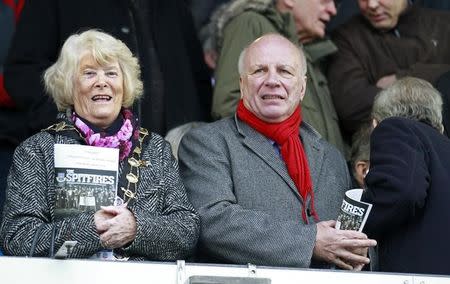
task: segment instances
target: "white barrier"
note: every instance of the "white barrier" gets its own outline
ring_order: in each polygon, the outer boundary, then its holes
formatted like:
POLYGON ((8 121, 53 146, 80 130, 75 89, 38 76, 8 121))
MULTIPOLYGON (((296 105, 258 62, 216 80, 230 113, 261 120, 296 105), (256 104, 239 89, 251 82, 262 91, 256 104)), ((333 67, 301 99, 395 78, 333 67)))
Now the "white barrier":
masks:
MULTIPOLYGON (((0 284, 14 284, 18 283, 37 284, 43 283, 48 284, 86 284, 90 283, 127 284, 155 283, 160 284, 188 284, 190 277, 199 275, 206 276, 217 276, 261 278, 269 279, 271 284, 310 283, 356 284, 450 284, 450 276, 438 276, 365 272, 354 272, 302 269, 264 267, 233 265, 216 265, 179 262, 175 263, 161 262, 116 262, 89 260, 77 260, 69 259, 63 260, 40 258, 0 257, 0 284)), ((207 282, 196 282, 198 283, 231 283, 231 282, 207 282)), ((246 283, 242 281, 233 283, 246 283)))

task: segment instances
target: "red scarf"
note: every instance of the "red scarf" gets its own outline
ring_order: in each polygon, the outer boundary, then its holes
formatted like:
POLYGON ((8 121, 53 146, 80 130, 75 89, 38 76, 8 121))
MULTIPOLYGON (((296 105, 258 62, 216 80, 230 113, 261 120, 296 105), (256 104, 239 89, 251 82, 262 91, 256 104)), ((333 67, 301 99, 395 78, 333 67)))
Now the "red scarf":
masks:
POLYGON ((302 217, 307 224, 305 205, 309 194, 311 201, 311 214, 317 222, 319 219, 314 207, 314 196, 311 177, 307 159, 304 149, 299 136, 299 127, 302 120, 300 107, 298 107, 290 117, 283 121, 278 123, 269 123, 260 119, 247 109, 244 105, 241 99, 237 108, 237 114, 238 118, 245 122, 253 128, 265 136, 274 141, 280 146, 281 151, 281 155, 287 167, 288 172, 295 184, 299 193, 303 200, 302 217))

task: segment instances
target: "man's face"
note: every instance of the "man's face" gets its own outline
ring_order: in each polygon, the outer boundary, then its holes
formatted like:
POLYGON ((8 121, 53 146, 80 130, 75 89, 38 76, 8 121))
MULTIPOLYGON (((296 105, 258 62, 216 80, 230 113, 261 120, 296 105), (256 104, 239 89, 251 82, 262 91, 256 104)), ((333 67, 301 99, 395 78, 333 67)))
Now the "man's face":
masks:
POLYGON ((292 12, 295 22, 300 42, 305 43, 309 42, 318 38, 323 38, 325 35, 325 31, 326 25, 335 14, 336 16, 336 8, 333 0, 293 0, 292 12))
POLYGON ((362 14, 371 24, 375 28, 381 30, 389 30, 393 28, 397 25, 400 14, 406 9, 407 5, 407 0, 358 0, 359 6, 362 14))
POLYGON ((288 40, 279 36, 273 35, 269 35, 261 38, 249 46, 244 61, 244 69, 240 80, 241 96, 246 107, 250 111, 263 121, 270 122, 280 122, 288 118, 295 110, 298 106, 305 93, 306 78, 300 74, 301 64, 297 48, 288 40))

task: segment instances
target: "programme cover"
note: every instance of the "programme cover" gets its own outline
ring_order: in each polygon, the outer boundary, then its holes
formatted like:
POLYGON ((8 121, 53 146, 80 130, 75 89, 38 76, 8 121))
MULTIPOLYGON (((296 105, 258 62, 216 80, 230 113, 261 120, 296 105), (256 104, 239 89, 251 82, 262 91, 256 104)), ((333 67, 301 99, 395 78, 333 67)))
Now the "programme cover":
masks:
POLYGON ((347 230, 353 230, 361 232, 362 231, 368 216, 372 207, 372 204, 361 201, 361 197, 364 190, 359 188, 355 189, 348 190, 345 194, 336 223, 336 229, 347 230))
POLYGON ((55 215, 58 218, 62 218, 83 212, 100 210, 100 206, 107 206, 115 204, 117 191, 118 177, 119 149, 97 147, 82 145, 60 144, 55 144, 54 151, 55 179, 56 194, 55 215))

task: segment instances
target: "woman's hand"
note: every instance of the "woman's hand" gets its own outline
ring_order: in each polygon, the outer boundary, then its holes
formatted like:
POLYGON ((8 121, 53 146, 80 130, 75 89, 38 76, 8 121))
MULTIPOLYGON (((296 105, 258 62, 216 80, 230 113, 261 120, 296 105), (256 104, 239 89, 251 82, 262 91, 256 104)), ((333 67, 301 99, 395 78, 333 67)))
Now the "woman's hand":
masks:
POLYGON ((131 211, 125 205, 121 206, 112 206, 102 207, 102 209, 96 212, 94 216, 94 220, 97 231, 100 235, 100 241, 105 248, 117 248, 122 247, 133 241, 136 237, 137 227, 135 218, 131 211))

